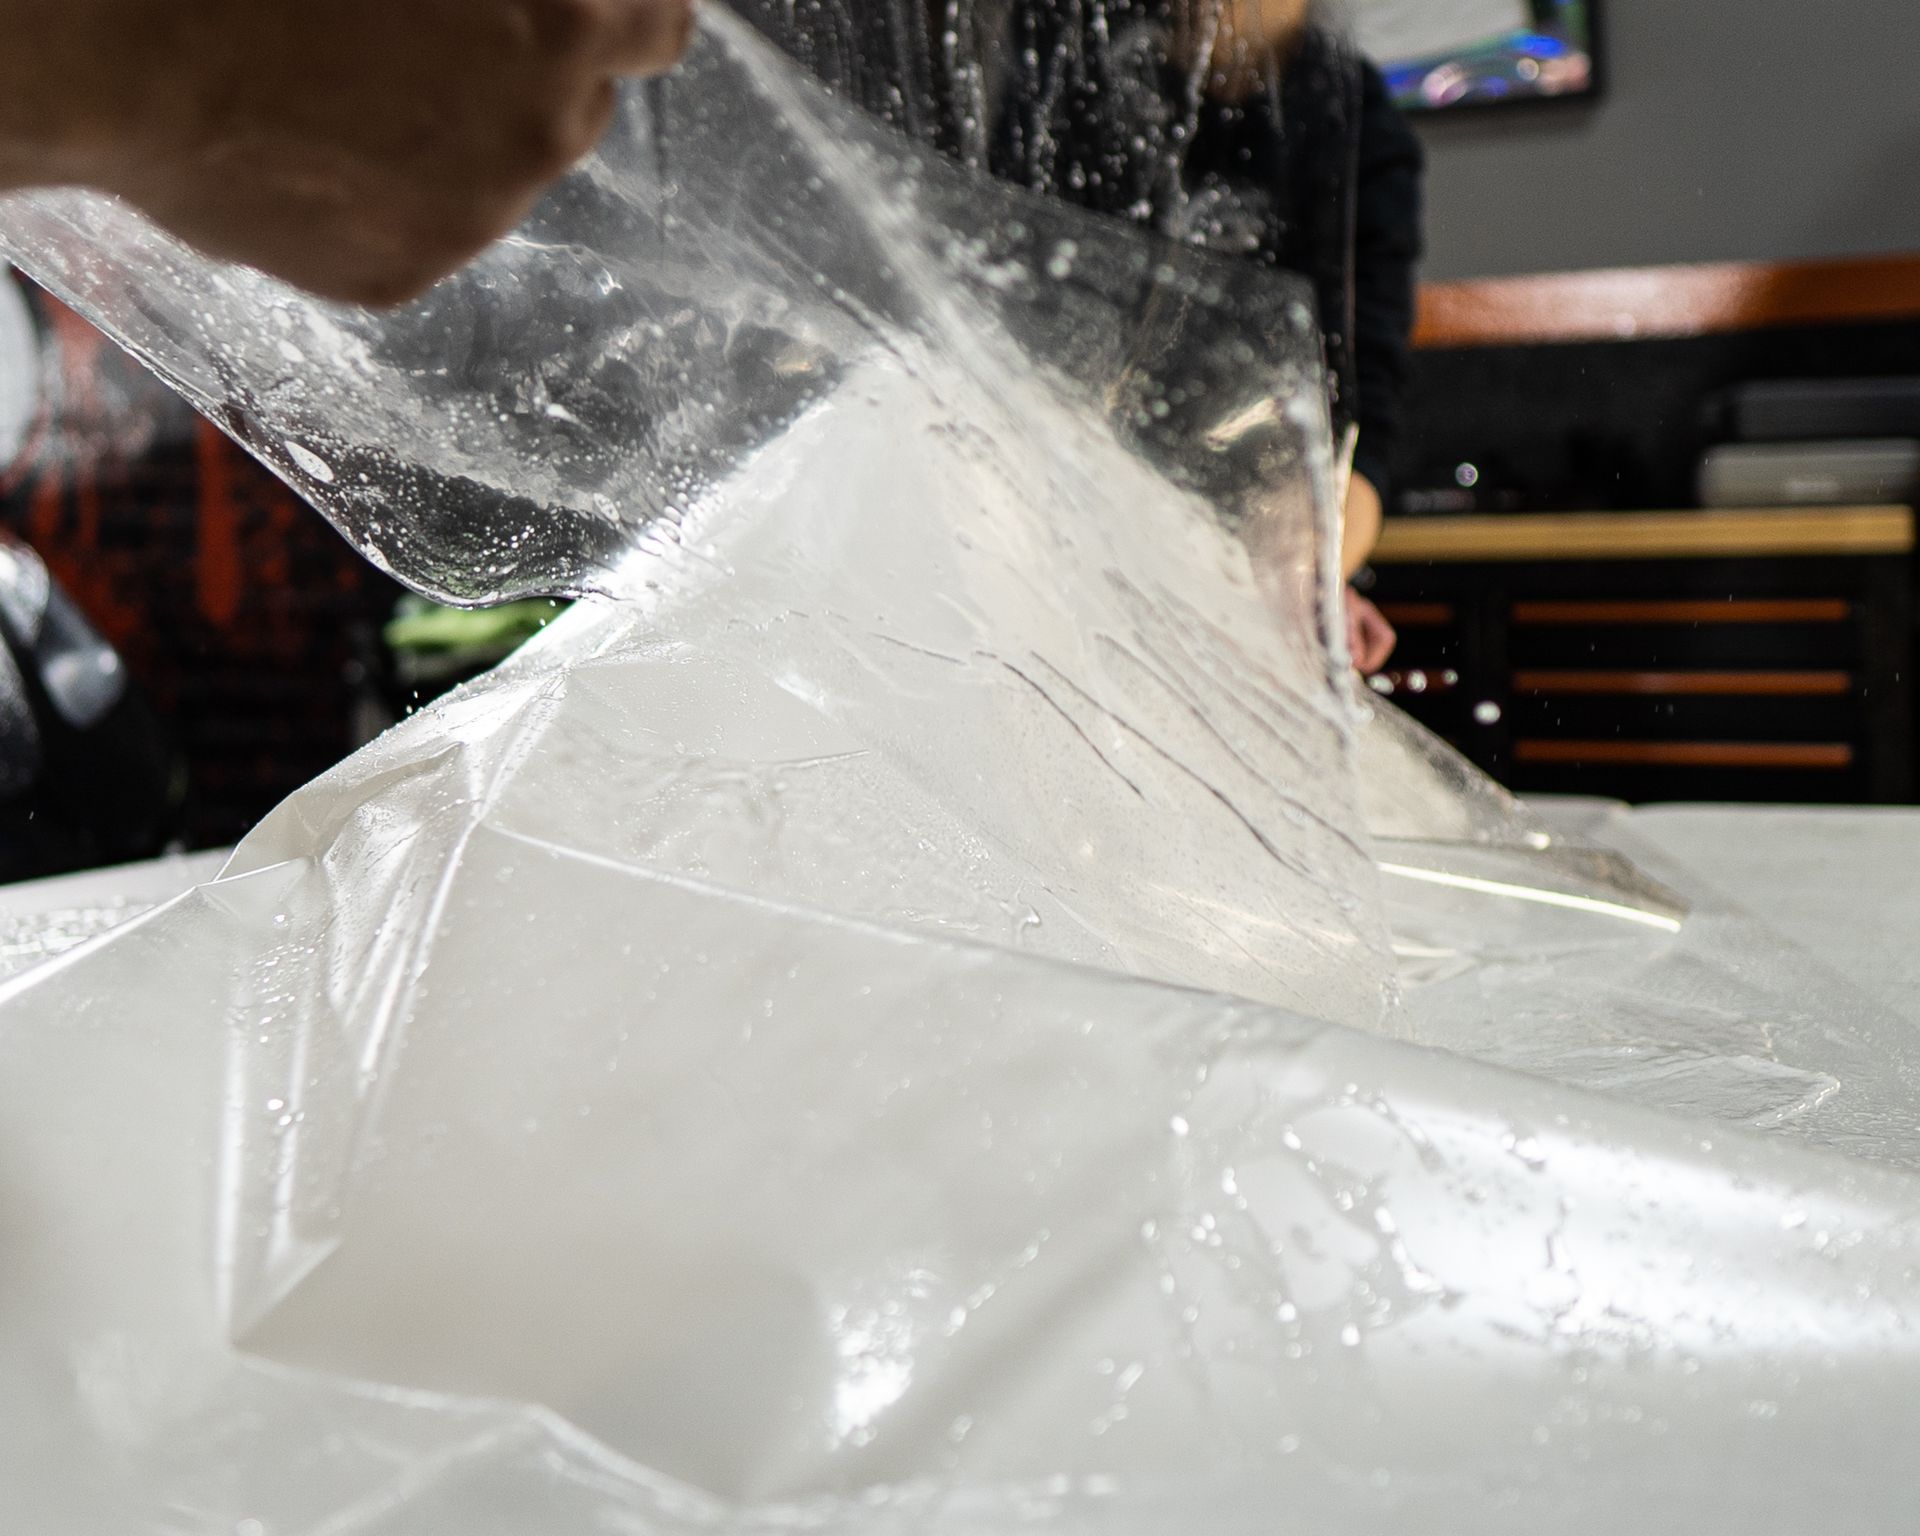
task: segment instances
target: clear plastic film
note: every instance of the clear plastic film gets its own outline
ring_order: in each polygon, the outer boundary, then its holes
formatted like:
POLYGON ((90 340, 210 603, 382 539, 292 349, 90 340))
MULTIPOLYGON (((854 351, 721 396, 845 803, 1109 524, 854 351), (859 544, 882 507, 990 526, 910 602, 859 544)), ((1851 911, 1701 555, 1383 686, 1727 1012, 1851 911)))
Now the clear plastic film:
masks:
POLYGON ((1887 1017, 1711 895, 1563 838, 1393 718, 1357 721, 1332 624, 1328 399, 1304 289, 984 181, 827 97, 738 21, 710 10, 686 71, 635 93, 616 139, 505 248, 401 317, 319 308, 253 275, 209 267, 112 206, 62 193, 8 206, 8 238, 29 268, 157 365, 393 570, 447 597, 596 592, 498 671, 405 723, 277 810, 211 884, 0 984, 0 1488, 20 1530, 346 1535, 748 1532, 1614 1531, 1632 1515, 1677 1529, 1898 1530, 1918 1506, 1901 1469, 1920 1383, 1912 1091, 1887 1017))
POLYGON ((1509 795, 1405 716, 1356 689, 1360 719, 1357 754, 1363 814, 1377 858, 1408 1030, 1422 1041, 1565 1083, 1693 1117, 1788 1133, 1855 1154, 1914 1166, 1920 1159, 1914 1107, 1920 1103, 1911 1021, 1856 980, 1618 830, 1604 843, 1553 823, 1509 795))
POLYGON ((106 327, 318 507, 366 554, 422 592, 469 604, 540 593, 632 592, 659 577, 635 550, 666 559, 715 488, 809 412, 892 409, 876 387, 912 389, 929 416, 923 432, 971 430, 1001 458, 1027 461, 1023 494, 1084 499, 1093 453, 1122 452, 1236 520, 1277 521, 1276 546, 1296 549, 1289 527, 1313 476, 1297 468, 1304 444, 1323 446, 1311 293, 1258 268, 1164 241, 1123 237, 1112 221, 966 169, 821 91, 739 20, 716 8, 690 58, 673 75, 631 90, 606 144, 510 238, 398 316, 321 305, 253 271, 211 266, 113 200, 49 191, 8 200, 5 240, 31 275, 106 327))
MULTIPOLYGON (((8 234, 28 269, 146 358, 320 506, 360 548, 423 590, 464 601, 546 591, 616 593, 682 647, 664 676, 706 675, 693 720, 706 744, 657 733, 647 751, 674 790, 796 763, 790 793, 827 807, 844 870, 810 851, 768 882, 806 902, 992 937, 1019 929, 1044 951, 1276 1000, 1359 1024, 1381 1021, 1389 967, 1352 806, 1345 712, 1334 693, 1320 519, 1331 515, 1326 393, 1310 299, 1299 282, 1162 241, 966 170, 819 91, 743 24, 717 10, 679 73, 635 91, 610 142, 515 238, 399 317, 326 308, 256 274, 210 267, 115 204, 74 193, 39 194, 11 208, 8 234), (860 811, 892 797, 908 839, 860 811)), ((662 701, 634 694, 634 733, 662 701)))

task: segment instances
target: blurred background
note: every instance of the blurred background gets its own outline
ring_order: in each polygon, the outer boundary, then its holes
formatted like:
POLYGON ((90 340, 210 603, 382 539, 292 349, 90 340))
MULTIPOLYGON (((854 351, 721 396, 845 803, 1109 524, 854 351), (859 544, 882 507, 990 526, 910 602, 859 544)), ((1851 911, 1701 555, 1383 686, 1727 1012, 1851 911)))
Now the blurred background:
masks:
POLYGON ((1580 5, 1361 1, 1357 16, 1427 147, 1426 256, 1406 419, 1372 591, 1401 633, 1397 653, 1376 683, 1514 787, 1649 799, 1909 802, 1913 799, 1912 516, 1920 469, 1920 211, 1910 191, 1920 120, 1906 63, 1915 39, 1912 12, 1891 2, 1822 9, 1773 0, 1669 6, 1637 0, 1580 5))

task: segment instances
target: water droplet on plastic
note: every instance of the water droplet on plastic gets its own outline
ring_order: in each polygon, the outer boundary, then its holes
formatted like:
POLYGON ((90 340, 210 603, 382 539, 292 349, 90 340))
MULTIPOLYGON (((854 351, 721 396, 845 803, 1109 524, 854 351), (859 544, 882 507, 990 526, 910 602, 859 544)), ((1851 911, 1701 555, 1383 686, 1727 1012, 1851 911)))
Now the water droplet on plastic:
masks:
POLYGON ((334 484, 335 474, 331 465, 317 454, 300 444, 289 439, 283 441, 287 454, 299 470, 311 478, 323 484, 334 484))

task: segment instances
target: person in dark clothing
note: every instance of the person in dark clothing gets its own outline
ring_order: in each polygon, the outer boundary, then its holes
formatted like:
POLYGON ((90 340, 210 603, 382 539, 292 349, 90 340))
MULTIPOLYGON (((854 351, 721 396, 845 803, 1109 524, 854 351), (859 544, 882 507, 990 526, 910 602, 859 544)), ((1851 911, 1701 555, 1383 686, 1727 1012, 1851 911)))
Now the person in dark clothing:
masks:
MULTIPOLYGON (((1342 566, 1349 577, 1363 564, 1377 536, 1402 410, 1422 236, 1423 152, 1379 72, 1335 30, 1315 24, 1304 0, 1193 0, 1202 10, 1171 8, 1162 0, 1117 0, 1094 13, 1058 0, 1018 0, 1010 22, 1013 44, 992 168, 997 174, 1101 212, 1144 224, 1173 239, 1305 275, 1314 285, 1326 347, 1336 439, 1354 434, 1353 472, 1343 529, 1342 566)), ((1392 631, 1369 603, 1349 593, 1350 635, 1362 670, 1377 670, 1392 648, 1392 631)))
MULTIPOLYGON (((1370 62, 1362 61, 1363 98, 1357 149, 1353 287, 1356 448, 1343 528, 1342 571, 1350 579, 1365 562, 1377 541, 1404 412, 1411 336, 1415 318, 1417 265, 1423 252, 1423 198, 1424 156, 1422 146, 1393 100, 1383 74, 1370 62)), ((1349 644, 1358 668, 1369 675, 1384 666, 1397 642, 1392 628, 1370 601, 1348 587, 1349 644)))
POLYGON ((1380 70, 1362 60, 1363 99, 1357 146, 1353 279, 1353 307, 1355 418, 1358 429, 1354 467, 1384 503, 1403 414, 1416 298, 1415 274, 1422 252, 1424 155, 1419 141, 1393 101, 1380 70))
MULTIPOLYGON (((1303 274, 1314 286, 1325 340, 1336 440, 1357 435, 1341 557, 1349 576, 1362 565, 1377 535, 1402 408, 1421 234, 1422 150, 1378 71, 1302 0, 982 0, 963 8, 736 0, 741 13, 836 92, 913 138, 1001 179, 1153 230, 1169 239, 1303 274)), ((1391 630, 1369 604, 1349 593, 1350 633, 1362 669, 1376 669, 1392 646, 1391 630)))

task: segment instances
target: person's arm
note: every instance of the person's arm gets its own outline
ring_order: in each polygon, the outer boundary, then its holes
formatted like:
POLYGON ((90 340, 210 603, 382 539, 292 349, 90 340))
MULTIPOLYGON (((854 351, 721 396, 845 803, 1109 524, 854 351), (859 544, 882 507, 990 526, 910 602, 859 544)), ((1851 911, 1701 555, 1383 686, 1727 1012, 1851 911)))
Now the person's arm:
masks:
POLYGON ((1343 578, 1350 580, 1366 563, 1380 536, 1383 518, 1383 506, 1380 494, 1373 483, 1356 465, 1355 472, 1351 475, 1343 512, 1341 531, 1341 570, 1343 578))
POLYGON ((691 30, 688 0, 0 0, 0 189, 73 184, 117 194, 207 253, 256 266, 329 298, 368 303, 396 303, 416 294, 515 227, 547 184, 591 149, 613 118, 617 77, 666 69, 682 54, 691 30))

